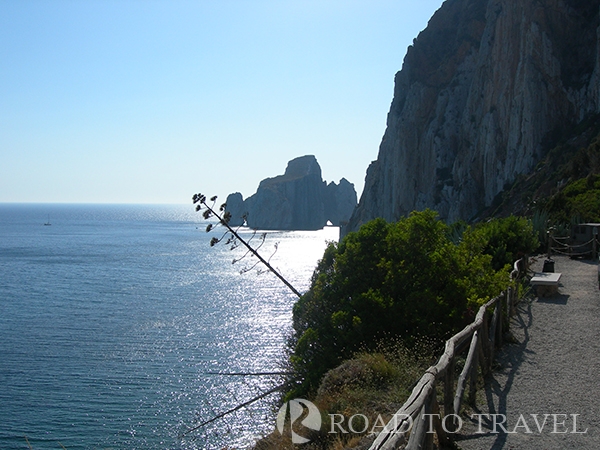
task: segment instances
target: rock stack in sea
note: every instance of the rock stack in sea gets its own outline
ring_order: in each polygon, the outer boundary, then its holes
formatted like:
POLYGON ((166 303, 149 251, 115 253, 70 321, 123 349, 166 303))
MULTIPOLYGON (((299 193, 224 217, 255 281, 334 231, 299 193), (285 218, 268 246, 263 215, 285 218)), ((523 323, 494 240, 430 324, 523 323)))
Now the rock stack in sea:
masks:
POLYGON ((315 230, 323 228, 328 222, 336 226, 343 225, 350 217, 357 203, 357 196, 353 184, 342 178, 338 184, 332 182, 328 184, 322 179, 321 169, 313 154, 292 159, 288 164, 284 174, 261 181, 256 193, 245 200, 240 193, 230 194, 226 201, 226 209, 231 215, 230 225, 239 226, 245 222, 250 228, 269 230, 315 230))

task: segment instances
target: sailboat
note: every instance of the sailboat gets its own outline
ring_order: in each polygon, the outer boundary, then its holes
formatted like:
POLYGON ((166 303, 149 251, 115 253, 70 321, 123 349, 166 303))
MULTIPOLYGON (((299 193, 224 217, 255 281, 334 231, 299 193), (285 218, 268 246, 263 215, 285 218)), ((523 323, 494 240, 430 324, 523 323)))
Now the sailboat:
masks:
POLYGON ((49 217, 49 216, 48 214, 48 218, 47 222, 44 223, 44 226, 49 226, 51 225, 49 217))

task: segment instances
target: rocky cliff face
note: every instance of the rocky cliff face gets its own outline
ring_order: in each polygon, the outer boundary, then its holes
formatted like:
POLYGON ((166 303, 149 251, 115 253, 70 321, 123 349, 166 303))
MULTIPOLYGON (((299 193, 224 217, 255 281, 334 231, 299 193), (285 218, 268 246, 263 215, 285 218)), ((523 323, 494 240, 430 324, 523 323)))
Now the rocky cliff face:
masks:
POLYGON ((349 224, 350 231, 376 216, 396 220, 416 209, 434 208, 447 220, 472 219, 520 174, 530 172, 564 128, 580 122, 588 115, 600 111, 600 59, 599 0, 447 0, 407 51, 402 70, 396 74, 394 95, 378 157, 368 168, 363 194, 349 224))
POLYGON ((324 206, 326 213, 326 218, 334 224, 338 226, 347 223, 357 204, 357 195, 353 184, 343 177, 338 184, 332 182, 327 185, 325 189, 324 206))
POLYGON ((283 175, 261 181, 257 192, 244 201, 240 193, 230 194, 227 199, 227 211, 231 213, 231 224, 235 226, 243 224, 245 218, 247 225, 252 228, 270 230, 314 230, 323 228, 329 220, 336 226, 348 220, 357 203, 357 197, 353 185, 343 178, 337 186, 334 182, 328 185, 322 180, 321 169, 315 157, 308 155, 290 161, 283 175))

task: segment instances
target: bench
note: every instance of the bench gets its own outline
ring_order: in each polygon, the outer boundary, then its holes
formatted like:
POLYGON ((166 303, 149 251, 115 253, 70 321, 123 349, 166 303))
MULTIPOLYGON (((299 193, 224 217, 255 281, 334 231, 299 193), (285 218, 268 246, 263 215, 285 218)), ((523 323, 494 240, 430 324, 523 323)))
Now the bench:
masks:
POLYGON ((539 273, 535 273, 530 281, 531 285, 535 287, 539 297, 552 296, 558 293, 558 286, 562 273, 547 272, 543 272, 539 273))

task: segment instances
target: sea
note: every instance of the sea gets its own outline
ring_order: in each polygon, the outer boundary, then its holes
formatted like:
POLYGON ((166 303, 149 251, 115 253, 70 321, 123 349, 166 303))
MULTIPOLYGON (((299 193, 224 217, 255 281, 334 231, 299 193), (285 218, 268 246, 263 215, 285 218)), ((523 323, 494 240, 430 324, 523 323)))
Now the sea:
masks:
MULTIPOLYGON (((286 367, 286 343, 291 334, 292 308, 298 297, 242 249, 224 241, 212 247, 209 240, 222 237, 222 227, 206 233, 207 223, 192 205, 0 204, 0 449, 244 449, 275 429, 278 393, 286 367)), ((271 231, 264 233, 242 228, 240 234, 259 248, 260 253, 300 292, 308 290, 312 273, 328 242, 338 240, 339 228, 327 227, 318 231, 271 231)))

